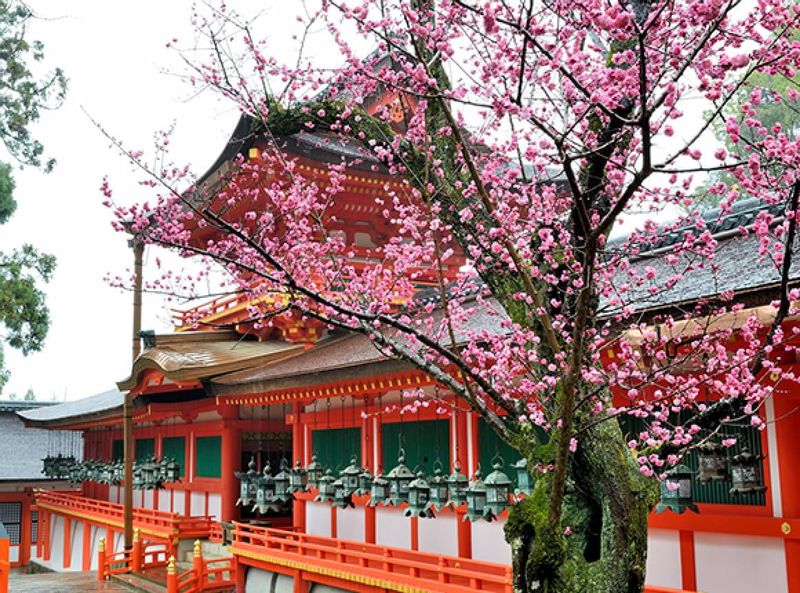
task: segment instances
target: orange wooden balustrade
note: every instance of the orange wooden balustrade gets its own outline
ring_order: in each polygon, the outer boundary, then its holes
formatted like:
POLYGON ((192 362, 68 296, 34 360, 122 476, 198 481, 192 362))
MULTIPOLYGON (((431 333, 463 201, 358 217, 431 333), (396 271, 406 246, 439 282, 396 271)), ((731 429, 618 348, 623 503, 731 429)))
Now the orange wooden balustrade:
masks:
MULTIPOLYGON (((37 506, 41 509, 94 523, 123 529, 123 505, 92 499, 77 495, 36 490, 35 494, 37 506)), ((144 534, 152 537, 171 541, 175 538, 206 538, 211 531, 214 521, 210 517, 204 516, 185 517, 174 513, 140 508, 133 508, 133 525, 144 534)))
POLYGON ((202 555, 202 549, 199 541, 195 541, 192 568, 180 574, 176 573, 174 558, 170 558, 167 568, 167 593, 199 593, 232 587, 236 584, 235 575, 236 567, 232 557, 205 560, 202 555))
POLYGON ((237 556, 287 568, 391 590, 446 591, 454 593, 466 593, 478 590, 500 593, 512 593, 511 566, 362 543, 347 541, 236 523, 234 533, 234 542, 230 550, 237 556))
MULTIPOLYGON (((376 590, 463 593, 478 591, 508 593, 512 591, 512 568, 507 565, 479 561, 310 535, 295 532, 236 523, 231 551, 243 562, 293 574, 305 571, 313 581, 313 575, 347 581, 376 590)), ((688 591, 651 586, 647 586, 644 593, 693 593, 688 591)), ((188 593, 182 589, 173 593, 188 593)))
POLYGON ((247 302, 254 297, 242 294, 233 294, 218 297, 194 307, 185 310, 179 309, 172 309, 173 323, 178 327, 188 327, 198 319, 203 319, 243 304, 247 302))

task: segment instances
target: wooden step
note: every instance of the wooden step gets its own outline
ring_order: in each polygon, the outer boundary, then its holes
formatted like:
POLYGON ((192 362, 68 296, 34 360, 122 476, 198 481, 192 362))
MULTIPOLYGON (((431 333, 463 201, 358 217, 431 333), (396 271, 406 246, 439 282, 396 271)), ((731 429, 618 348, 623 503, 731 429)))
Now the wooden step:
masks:
POLYGON ((151 579, 132 573, 123 573, 125 574, 113 575, 109 579, 122 584, 131 590, 146 593, 166 593, 166 586, 151 579))

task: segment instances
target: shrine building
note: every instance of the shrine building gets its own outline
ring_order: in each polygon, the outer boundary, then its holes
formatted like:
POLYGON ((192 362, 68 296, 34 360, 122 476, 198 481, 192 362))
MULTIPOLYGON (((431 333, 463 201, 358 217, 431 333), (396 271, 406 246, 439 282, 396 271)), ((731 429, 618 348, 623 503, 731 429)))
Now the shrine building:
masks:
MULTIPOLYGON (((508 506, 530 491, 530 477, 518 456, 478 416, 410 363, 382 356, 367 338, 280 313, 269 328, 254 328, 250 320, 253 303, 235 295, 217 298, 191 310, 176 313, 174 334, 143 336, 144 350, 114 390, 76 401, 19 412, 28 428, 73 432, 82 442, 84 462, 72 470, 73 491, 37 491, 38 532, 31 561, 54 571, 99 571, 99 578, 155 579, 181 593, 224 588, 250 593, 265 591, 304 593, 359 592, 511 592, 511 553, 502 533, 508 506), (130 392, 135 405, 134 550, 123 551, 123 514, 120 470, 123 448, 123 393, 130 392), (412 387, 452 404, 453 413, 441 416, 437 406, 421 407, 417 413, 400 415, 403 391, 412 387)), ((700 482, 697 452, 685 458, 696 514, 666 500, 667 511, 651 515, 647 592, 800 593, 800 456, 798 450, 800 390, 794 385, 779 385, 760 412, 767 429, 736 428, 733 457, 747 448, 755 458, 760 482, 744 491, 727 476, 700 482)), ((714 230, 719 242, 718 264, 729 267, 729 288, 712 284, 701 270, 681 285, 681 293, 664 292, 644 312, 662 311, 730 288, 747 300, 747 310, 769 318, 767 308, 778 281, 756 262, 743 261, 742 241, 754 241, 729 230, 750 225, 762 205, 740 206, 714 230)), ((334 208, 338 227, 363 265, 380 258, 380 247, 396 232, 379 213, 374 199, 401 182, 364 155, 349 169, 334 208)), ((328 164, 353 156, 352 149, 321 133, 302 132, 278 140, 301 174, 318 180, 328 164)), ((266 142, 243 117, 226 147, 203 181, 213 186, 236 158, 257 159, 266 142)), ((468 321, 476 329, 499 332, 502 315, 488 316, 478 307, 468 321)), ((254 304, 264 311, 279 310, 285 297, 277 293, 254 304)), ((419 298, 429 298, 430 271, 418 270, 419 298)), ((782 366, 799 367, 795 354, 776 353, 782 366)), ((444 269, 453 275, 465 259, 455 253, 444 269)), ((367 108, 391 107, 398 97, 382 96, 367 108)), ((676 238, 666 235, 646 264, 660 266, 657 250, 676 238)), ((197 229, 198 242, 214 237, 211 228, 197 229)))

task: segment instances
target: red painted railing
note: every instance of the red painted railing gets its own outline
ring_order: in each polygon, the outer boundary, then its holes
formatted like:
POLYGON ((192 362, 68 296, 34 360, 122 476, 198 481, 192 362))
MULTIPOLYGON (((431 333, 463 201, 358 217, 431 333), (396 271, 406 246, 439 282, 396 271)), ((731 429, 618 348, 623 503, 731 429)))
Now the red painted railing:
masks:
POLYGON ((406 587, 424 591, 462 593, 478 590, 500 593, 512 593, 511 566, 355 542, 347 541, 236 523, 234 533, 234 542, 231 549, 235 556, 263 559, 270 564, 304 570, 308 572, 393 590, 397 587, 406 587))
MULTIPOLYGON (((76 518, 121 529, 123 528, 123 505, 93 499, 71 494, 36 491, 36 503, 39 508, 76 518)), ((140 508, 133 508, 133 526, 150 538, 157 538, 171 541, 175 538, 206 538, 212 530, 214 522, 212 518, 204 516, 185 517, 174 513, 140 508)))
MULTIPOLYGON (((500 593, 512 593, 512 571, 511 566, 473 560, 316 536, 295 532, 236 523, 231 551, 246 563, 265 563, 267 568, 282 568, 368 585, 369 589, 397 591, 409 589, 434 592, 466 593, 478 590, 500 593)), ((693 593, 688 591, 647 585, 644 593, 693 593)))
POLYGON ((200 541, 196 541, 194 547, 192 568, 180 574, 176 573, 174 558, 171 558, 167 566, 167 593, 199 593, 233 587, 235 583, 235 564, 232 557, 212 559, 203 558, 200 541))

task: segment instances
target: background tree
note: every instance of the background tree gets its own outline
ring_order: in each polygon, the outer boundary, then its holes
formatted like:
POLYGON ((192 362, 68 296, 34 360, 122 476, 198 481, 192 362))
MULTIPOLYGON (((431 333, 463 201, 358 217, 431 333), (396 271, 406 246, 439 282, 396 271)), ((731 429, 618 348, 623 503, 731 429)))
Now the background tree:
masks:
MULTIPOLYGON (((331 328, 363 333, 386 355, 408 360, 467 403, 537 471, 534 494, 512 508, 506 527, 518 591, 637 593, 645 584, 647 517, 657 498, 657 481, 689 451, 728 424, 745 421, 760 426, 759 408, 772 389, 765 375, 792 380, 766 353, 794 337, 781 327, 797 294, 788 288, 795 242, 800 156, 795 139, 759 123, 753 97, 738 106, 746 125, 764 132, 745 143, 740 122, 725 111, 755 73, 793 75, 800 63, 800 50, 792 40, 799 16, 787 0, 699 2, 560 2, 431 0, 348 3, 326 0, 306 22, 323 22, 346 63, 339 69, 323 69, 302 57, 285 66, 277 56, 267 56, 249 28, 223 7, 195 21, 209 52, 193 62, 193 82, 215 88, 239 104, 261 149, 208 187, 160 154, 158 170, 149 168, 138 151, 126 154, 143 168, 158 197, 148 204, 116 208, 116 216, 145 241, 199 256, 210 267, 194 276, 167 274, 152 287, 193 296, 209 273, 224 273, 230 289, 257 297, 271 291, 284 294, 293 313, 322 321, 331 328), (742 309, 730 293, 688 309, 646 317, 641 313, 698 268, 713 268, 715 243, 693 200, 692 174, 726 168, 736 183, 718 186, 723 215, 742 190, 784 210, 783 216, 761 215, 752 230, 760 239, 759 254, 781 280, 772 323, 730 315, 742 309), (369 166, 407 183, 383 188, 374 202, 398 232, 374 251, 372 265, 355 265, 349 241, 336 231, 332 209, 350 166, 369 166), (292 135, 311 133, 320 142, 343 143, 351 152, 319 179, 307 176, 280 150, 292 135), (689 207, 691 215, 667 225, 649 224, 621 242, 608 242, 609 233, 628 208, 689 207), (702 166, 699 138, 718 121, 739 149, 737 159, 717 152, 715 167, 702 166), (421 269, 439 270, 439 305, 415 301, 414 274, 421 269), (636 258, 664 233, 687 226, 665 253, 661 271, 636 258), (397 94, 397 105, 368 113, 362 99, 387 91, 397 94), (458 251, 472 262, 445 284, 444 264, 458 251), (347 40, 371 38, 379 51, 363 60, 347 40), (685 117, 683 98, 703 98, 711 109, 685 117), (643 430, 626 437, 616 420, 637 418, 643 430), (469 325, 479 316, 497 321, 495 330, 469 325), (397 109, 404 113, 404 134, 392 126, 397 109)), ((253 320, 266 325, 275 312, 252 307, 253 320)), ((417 392, 408 409, 431 402, 417 392)))
MULTIPOLYGON (((11 160, 22 166, 40 167, 49 172, 55 163, 52 159, 43 160, 43 145, 31 135, 30 126, 38 120, 41 110, 54 108, 61 104, 66 90, 66 79, 61 69, 56 69, 49 75, 40 79, 30 71, 31 63, 43 61, 43 45, 38 41, 29 41, 26 37, 27 26, 34 13, 22 2, 0 0, 0 137, 11 160)), ((55 257, 37 251, 33 246, 26 244, 10 253, 0 253, 0 320, 7 330, 2 341, 26 354, 41 349, 49 327, 49 313, 45 303, 45 294, 39 287, 39 281, 49 281, 55 267, 55 257)), ((10 163, 0 162, 0 225, 6 222, 17 208, 13 195, 15 186, 10 163)), ((4 368, 3 346, 0 342, 0 392, 8 377, 8 371, 4 368)))

